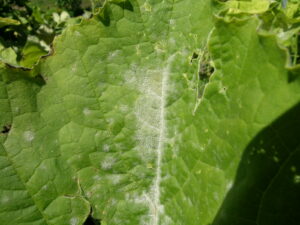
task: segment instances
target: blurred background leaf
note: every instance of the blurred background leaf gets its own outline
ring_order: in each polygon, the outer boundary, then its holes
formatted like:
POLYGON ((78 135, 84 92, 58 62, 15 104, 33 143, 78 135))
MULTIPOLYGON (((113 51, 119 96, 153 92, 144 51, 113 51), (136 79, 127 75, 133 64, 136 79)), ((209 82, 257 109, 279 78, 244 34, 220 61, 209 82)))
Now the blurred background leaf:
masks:
POLYGON ((51 44, 55 36, 60 35, 67 25, 79 23, 83 17, 88 18, 92 16, 92 12, 103 5, 104 0, 30 0, 0 0, 0 60, 14 66, 20 66, 28 68, 33 68, 35 64, 39 61, 40 57, 49 53, 51 44))

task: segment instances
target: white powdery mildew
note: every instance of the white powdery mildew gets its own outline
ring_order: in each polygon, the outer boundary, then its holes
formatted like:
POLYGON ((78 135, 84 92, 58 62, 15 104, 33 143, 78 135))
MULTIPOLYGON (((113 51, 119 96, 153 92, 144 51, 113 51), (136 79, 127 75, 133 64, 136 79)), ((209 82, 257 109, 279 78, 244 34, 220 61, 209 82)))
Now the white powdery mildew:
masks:
POLYGON ((104 170, 110 170, 113 166, 115 162, 115 159, 111 156, 109 156, 105 158, 101 163, 101 168, 104 170))
POLYGON ((78 225, 78 221, 79 223, 78 218, 74 217, 72 218, 71 218, 69 222, 70 222, 70 225, 78 225))
POLYGON ((102 178, 98 175, 94 175, 96 176, 93 176, 93 180, 96 181, 100 181, 101 179, 102 178))
POLYGON ((110 52, 108 56, 108 60, 110 61, 114 59, 122 54, 122 51, 118 50, 110 52))
POLYGON ((86 108, 83 109, 83 113, 86 117, 87 116, 91 114, 91 110, 90 109, 86 107, 86 108))
POLYGON ((168 62, 168 65, 163 72, 162 84, 161 91, 160 115, 160 126, 159 128, 160 132, 158 141, 157 156, 156 175, 154 183, 154 203, 155 209, 153 217, 153 225, 158 225, 159 221, 159 217, 160 209, 162 207, 160 203, 160 193, 161 171, 161 164, 164 145, 165 137, 165 127, 166 129, 165 112, 166 98, 168 81, 169 77, 170 69, 170 62, 168 62))
POLYGON ((29 131, 25 131, 23 134, 24 139, 29 142, 33 141, 35 137, 34 133, 32 131, 28 130, 29 131))
POLYGON ((81 35, 82 34, 78 31, 76 31, 74 32, 75 36, 80 37, 81 35))
POLYGON ((114 174, 115 175, 111 175, 110 174, 109 179, 113 185, 116 185, 120 183, 122 179, 122 175, 114 174))
POLYGON ((161 173, 162 165, 162 160, 164 148, 166 128, 166 122, 165 118, 166 114, 165 108, 167 99, 169 77, 171 72, 171 64, 174 60, 175 55, 172 55, 167 59, 165 67, 154 69, 143 69, 137 73, 145 75, 142 80, 139 80, 139 89, 141 93, 140 98, 136 101, 135 113, 138 123, 138 128, 137 135, 138 145, 136 148, 144 162, 148 164, 155 163, 156 167, 154 180, 149 192, 143 194, 149 208, 148 223, 150 225, 158 225, 160 216, 164 210, 160 202, 160 185, 162 177, 161 173))
POLYGON ((159 113, 161 101, 160 90, 160 84, 152 78, 161 76, 161 70, 155 70, 142 70, 137 72, 140 74, 145 74, 145 77, 141 78, 137 83, 139 84, 138 90, 139 89, 141 94, 139 98, 136 102, 135 109, 135 114, 138 124, 138 129, 136 134, 136 138, 138 142, 137 151, 144 163, 152 163, 154 158, 153 153, 157 148, 158 141, 160 129, 160 117, 159 113))
POLYGON ((106 144, 104 144, 103 147, 103 151, 105 152, 109 152, 110 150, 110 146, 106 144))

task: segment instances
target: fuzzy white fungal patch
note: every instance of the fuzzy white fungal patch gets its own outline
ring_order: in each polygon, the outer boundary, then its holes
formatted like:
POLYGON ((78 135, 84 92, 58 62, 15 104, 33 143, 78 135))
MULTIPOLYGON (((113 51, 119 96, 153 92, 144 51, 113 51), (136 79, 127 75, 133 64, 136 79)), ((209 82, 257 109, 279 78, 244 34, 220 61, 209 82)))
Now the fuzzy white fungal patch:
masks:
POLYGON ((120 111, 124 113, 127 113, 129 111, 129 107, 126 105, 120 105, 120 111))
POLYGON ((105 158, 101 163, 101 168, 104 170, 110 170, 113 166, 115 162, 115 159, 113 157, 109 156, 105 158))
POLYGON ((104 152, 109 152, 110 150, 110 146, 106 144, 104 144, 102 149, 103 149, 104 152))
POLYGON ((109 176, 109 178, 113 185, 115 185, 119 184, 122 178, 122 175, 121 175, 115 174, 117 175, 113 175, 109 176))
POLYGON ((75 31, 74 33, 76 37, 77 35, 77 37, 81 36, 81 33, 79 31, 75 31))
MULTIPOLYGON (((149 191, 141 196, 134 196, 135 203, 146 204, 149 206, 148 225, 158 225, 161 212, 163 212, 163 207, 160 202, 160 191, 162 160, 166 139, 165 135, 166 133, 166 115, 165 106, 166 108, 167 95, 169 88, 169 78, 171 71, 171 65, 174 60, 175 55, 172 55, 167 59, 165 64, 162 67, 142 69, 135 71, 139 76, 137 78, 138 90, 140 91, 140 95, 135 104, 135 108, 134 110, 138 127, 136 135, 136 139, 138 143, 136 150, 146 165, 152 164, 155 165, 154 170, 154 179, 149 191)), ((156 47, 160 48, 164 46, 162 42, 156 47)))
POLYGON ((170 25, 175 25, 176 21, 174 19, 170 19, 169 22, 170 25))
POLYGON ((88 108, 84 108, 83 110, 83 114, 86 116, 90 115, 91 114, 91 110, 88 108))
POLYGON ((108 60, 112 60, 119 56, 119 54, 120 56, 122 52, 119 50, 114 51, 110 52, 108 56, 108 60))
POLYGON ((70 224, 71 225, 78 225, 79 220, 77 219, 79 218, 73 217, 72 217, 69 222, 70 224))
POLYGON ((27 130, 29 131, 25 131, 23 134, 24 139, 29 142, 33 141, 35 137, 35 136, 34 132, 27 130))
POLYGON ((102 180, 100 179, 102 178, 98 175, 94 175, 96 176, 93 176, 93 180, 98 181, 102 180))

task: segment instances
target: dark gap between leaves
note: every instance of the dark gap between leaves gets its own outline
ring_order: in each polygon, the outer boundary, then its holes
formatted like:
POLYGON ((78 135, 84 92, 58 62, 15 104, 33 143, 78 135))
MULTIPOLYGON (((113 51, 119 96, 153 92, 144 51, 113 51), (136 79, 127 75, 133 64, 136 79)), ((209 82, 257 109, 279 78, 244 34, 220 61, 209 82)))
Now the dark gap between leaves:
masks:
POLYGON ((92 217, 92 208, 89 215, 90 216, 88 216, 83 225, 101 225, 101 220, 95 219, 92 217))

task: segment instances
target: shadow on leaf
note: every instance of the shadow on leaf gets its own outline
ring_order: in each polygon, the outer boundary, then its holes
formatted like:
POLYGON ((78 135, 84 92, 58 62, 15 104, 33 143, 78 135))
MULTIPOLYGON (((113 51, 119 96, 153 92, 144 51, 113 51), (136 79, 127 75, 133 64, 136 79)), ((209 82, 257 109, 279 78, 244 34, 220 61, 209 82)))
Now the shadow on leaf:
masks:
MULTIPOLYGON (((106 26, 109 26, 111 21, 110 20, 110 16, 111 12, 109 6, 110 8, 109 4, 105 4, 103 8, 101 10, 98 16, 97 16, 102 23, 106 26)), ((123 9, 126 10, 130 11, 134 11, 134 9, 132 4, 129 0, 126 0, 122 1, 118 1, 114 2, 113 0, 110 4, 114 4, 117 5, 123 9)))
POLYGON ((118 5, 125 10, 133 11, 134 10, 133 6, 129 0, 125 0, 123 1, 118 3, 114 3, 118 5))
POLYGON ((282 225, 286 224, 291 225, 299 225, 300 217, 300 145, 300 103, 295 106, 259 133, 250 143, 244 151, 237 173, 235 180, 224 201, 212 225, 282 225))
POLYGON ((95 219, 90 215, 89 215, 83 225, 101 225, 101 224, 100 220, 95 219))

